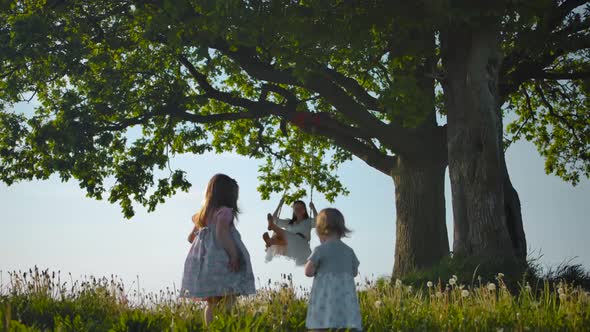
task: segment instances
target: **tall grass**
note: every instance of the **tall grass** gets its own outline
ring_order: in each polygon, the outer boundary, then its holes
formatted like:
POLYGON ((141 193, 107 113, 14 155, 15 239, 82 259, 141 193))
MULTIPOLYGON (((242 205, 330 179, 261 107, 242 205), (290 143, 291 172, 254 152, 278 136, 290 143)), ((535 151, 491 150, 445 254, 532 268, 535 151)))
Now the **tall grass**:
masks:
MULTIPOLYGON (((564 282, 544 282, 531 286, 524 280, 515 291, 506 287, 503 274, 497 274, 492 281, 468 280, 447 276, 441 281, 407 285, 400 280, 392 283, 385 279, 360 281, 358 285, 359 297, 365 330, 370 331, 523 331, 590 331, 590 294, 580 287, 564 282)), ((75 281, 71 276, 35 268, 25 272, 11 272, 0 284, 0 327, 5 331, 204 331, 201 303, 178 299, 178 290, 168 289, 155 293, 142 293, 132 287, 128 290, 118 277, 103 278, 87 277, 75 281)), ((304 331, 308 292, 294 286, 289 275, 285 275, 281 281, 260 285, 256 296, 240 299, 232 312, 218 312, 210 331, 304 331)))

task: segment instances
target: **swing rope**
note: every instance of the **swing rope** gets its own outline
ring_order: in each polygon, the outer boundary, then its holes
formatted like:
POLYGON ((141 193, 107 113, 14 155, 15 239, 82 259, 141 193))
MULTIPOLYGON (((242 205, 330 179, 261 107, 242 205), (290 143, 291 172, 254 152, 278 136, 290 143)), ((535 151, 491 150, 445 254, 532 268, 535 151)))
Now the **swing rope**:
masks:
MULTIPOLYGON (((315 146, 313 143, 311 146, 311 155, 310 157, 311 161, 310 189, 310 202, 313 202, 314 184, 315 167, 314 169, 315 161, 315 146)), ((286 185, 278 205, 275 211, 275 213, 277 216, 281 214, 283 203, 284 205, 284 200, 289 188, 288 185, 286 185)), ((315 134, 315 125, 312 129, 312 138, 315 134)), ((289 174, 290 179, 293 170, 291 167, 289 174)))

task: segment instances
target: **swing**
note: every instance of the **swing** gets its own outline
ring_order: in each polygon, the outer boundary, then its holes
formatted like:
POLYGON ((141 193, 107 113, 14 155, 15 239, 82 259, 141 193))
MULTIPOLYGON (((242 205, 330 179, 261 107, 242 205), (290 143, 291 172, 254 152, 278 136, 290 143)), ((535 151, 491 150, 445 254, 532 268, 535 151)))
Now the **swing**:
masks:
POLYGON ((278 218, 281 212, 288 189, 288 185, 285 189, 278 205, 273 215, 268 214, 268 229, 274 231, 272 239, 267 231, 262 235, 267 247, 266 263, 276 256, 281 256, 295 260, 296 265, 300 266, 305 264, 311 252, 309 244, 311 237, 311 229, 315 227, 315 208, 313 204, 315 153, 315 147, 312 143, 311 159, 310 190, 310 204, 313 210, 309 212, 314 214, 314 218, 310 218, 309 215, 304 219, 300 219, 296 224, 292 220, 282 219, 278 218))

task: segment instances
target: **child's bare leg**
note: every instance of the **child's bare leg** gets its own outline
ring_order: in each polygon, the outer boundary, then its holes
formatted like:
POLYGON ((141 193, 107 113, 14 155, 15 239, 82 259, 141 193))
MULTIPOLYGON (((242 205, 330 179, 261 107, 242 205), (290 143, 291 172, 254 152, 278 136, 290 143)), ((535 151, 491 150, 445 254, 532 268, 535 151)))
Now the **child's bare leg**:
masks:
POLYGON ((216 308, 219 301, 219 298, 215 297, 212 297, 207 299, 207 304, 205 309, 204 314, 205 325, 207 326, 212 322, 213 318, 213 313, 216 308))
POLYGON ((222 304, 227 313, 231 312, 235 304, 237 299, 235 295, 229 295, 222 298, 222 304))

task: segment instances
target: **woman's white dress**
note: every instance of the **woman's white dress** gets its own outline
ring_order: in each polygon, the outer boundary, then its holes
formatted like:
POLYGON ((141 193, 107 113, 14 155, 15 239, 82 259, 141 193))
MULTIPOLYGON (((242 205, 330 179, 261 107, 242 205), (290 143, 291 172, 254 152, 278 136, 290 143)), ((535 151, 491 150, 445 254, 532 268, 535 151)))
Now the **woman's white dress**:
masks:
POLYGON ((286 246, 282 246, 274 245, 268 248, 266 252, 266 262, 270 261, 277 256, 282 256, 294 260, 296 265, 304 265, 311 253, 310 245, 309 242, 311 238, 311 229, 315 227, 315 218, 309 218, 298 222, 290 223, 290 219, 281 219, 275 218, 275 224, 285 230, 286 246))

